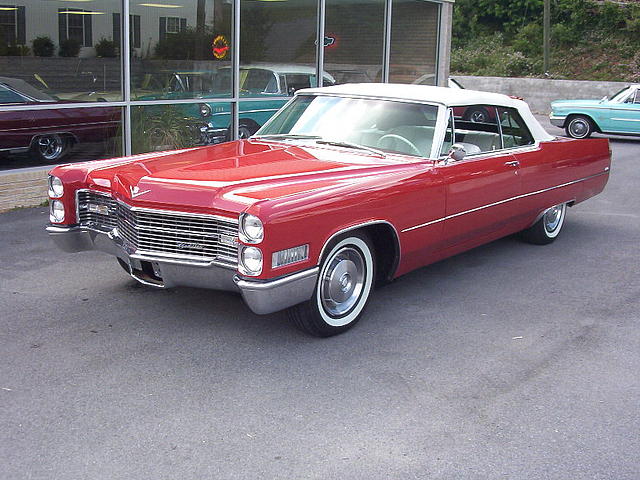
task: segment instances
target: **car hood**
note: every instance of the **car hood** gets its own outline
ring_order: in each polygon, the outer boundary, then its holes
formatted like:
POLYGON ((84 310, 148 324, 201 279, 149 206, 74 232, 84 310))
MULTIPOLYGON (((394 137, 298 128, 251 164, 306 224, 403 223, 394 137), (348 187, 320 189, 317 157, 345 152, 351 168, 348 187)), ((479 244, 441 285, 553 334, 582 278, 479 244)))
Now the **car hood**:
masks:
POLYGON ((294 144, 253 140, 241 140, 215 146, 140 155, 126 158, 89 168, 85 182, 89 188, 108 189, 118 198, 131 205, 153 208, 183 208, 201 212, 215 210, 240 212, 253 203, 314 191, 330 189, 358 182, 358 178, 368 178, 386 168, 397 169, 399 160, 391 155, 385 158, 364 151, 316 145, 309 142, 294 144))

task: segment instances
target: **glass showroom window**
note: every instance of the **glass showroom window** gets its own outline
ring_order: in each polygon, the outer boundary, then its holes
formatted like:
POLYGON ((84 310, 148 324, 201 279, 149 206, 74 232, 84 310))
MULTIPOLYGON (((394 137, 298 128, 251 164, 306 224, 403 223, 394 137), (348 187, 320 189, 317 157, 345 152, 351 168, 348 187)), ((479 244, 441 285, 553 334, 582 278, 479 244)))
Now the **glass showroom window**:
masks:
MULTIPOLYGON (((135 101, 185 100, 197 98, 208 104, 231 96, 231 29, 232 3, 213 0, 175 2, 131 3, 131 17, 139 19, 141 43, 137 46, 132 43, 131 74, 131 99, 135 101)), ((206 116, 199 119, 206 122, 206 116)), ((208 113, 205 107, 202 113, 208 113)))
POLYGON ((419 0, 393 0, 390 62, 389 71, 389 81, 393 83, 412 83, 428 85, 435 85, 437 72, 436 64, 437 60, 438 36, 440 16, 440 6, 436 3, 419 0))
POLYGON ((346 83, 377 82, 381 81, 383 57, 385 0, 368 0, 364 1, 346 0, 326 0, 326 13, 324 43, 324 55, 325 69, 332 76, 336 83, 346 83))

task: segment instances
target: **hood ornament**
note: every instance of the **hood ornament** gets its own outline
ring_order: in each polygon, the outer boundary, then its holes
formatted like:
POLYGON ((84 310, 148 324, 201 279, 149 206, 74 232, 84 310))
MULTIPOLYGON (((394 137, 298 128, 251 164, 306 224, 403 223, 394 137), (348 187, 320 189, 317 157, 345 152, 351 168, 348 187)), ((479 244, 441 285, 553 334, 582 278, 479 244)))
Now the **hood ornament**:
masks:
POLYGON ((140 188, 136 185, 137 186, 130 187, 131 198, 135 198, 151 191, 152 190, 148 190, 140 191, 140 188))

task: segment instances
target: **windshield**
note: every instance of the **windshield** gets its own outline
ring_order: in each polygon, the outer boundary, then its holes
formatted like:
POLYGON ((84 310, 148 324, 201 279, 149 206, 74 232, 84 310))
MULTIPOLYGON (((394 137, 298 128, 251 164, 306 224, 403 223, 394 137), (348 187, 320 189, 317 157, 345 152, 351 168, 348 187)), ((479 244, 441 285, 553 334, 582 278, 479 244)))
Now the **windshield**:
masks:
POLYGON ((383 151, 425 157, 430 155, 437 115, 438 106, 386 100, 302 95, 297 97, 279 112, 264 126, 257 132, 256 136, 279 136, 288 135, 295 140, 306 139, 322 140, 322 142, 354 147, 360 146, 383 151))
POLYGON ((620 101, 625 97, 627 96, 630 90, 630 87, 625 87, 610 97, 609 101, 620 101))

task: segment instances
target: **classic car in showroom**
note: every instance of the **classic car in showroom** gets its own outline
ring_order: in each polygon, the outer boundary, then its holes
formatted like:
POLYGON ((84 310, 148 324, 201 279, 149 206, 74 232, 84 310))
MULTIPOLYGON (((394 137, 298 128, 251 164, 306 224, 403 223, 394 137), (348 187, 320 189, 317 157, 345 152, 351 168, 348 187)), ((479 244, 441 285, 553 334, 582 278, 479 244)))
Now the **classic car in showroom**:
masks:
MULTIPOLYGON (((277 64, 254 64, 241 66, 239 79, 240 97, 253 98, 240 102, 238 138, 247 138, 253 134, 276 112, 289 100, 284 97, 292 96, 297 90, 310 87, 315 84, 316 71, 314 67, 301 65, 277 64)), ((203 124, 200 144, 207 145, 221 143, 230 139, 229 130, 231 119, 231 106, 223 100, 228 97, 231 84, 231 68, 223 67, 216 70, 206 71, 187 71, 173 72, 169 77, 161 93, 154 95, 143 95, 136 98, 140 100, 171 99, 185 99, 194 98, 194 101, 210 100, 211 102, 179 106, 186 117, 200 120, 203 124), (216 99, 222 103, 212 103, 216 99)), ((335 79, 324 71, 323 82, 326 87, 335 84, 335 79)))
POLYGON ((301 91, 251 138, 217 145, 54 167, 49 176, 50 236, 63 251, 99 250, 115 256, 124 270, 140 283, 156 287, 191 286, 239 292, 252 311, 262 315, 286 309, 297 326, 314 336, 330 336, 351 328, 361 316, 374 286, 436 261, 517 232, 528 242, 547 245, 559 236, 568 208, 602 191, 609 177, 610 153, 607 139, 577 140, 550 136, 534 118, 525 102, 499 94, 416 85, 350 84, 301 91), (455 117, 454 109, 478 105, 492 112, 493 122, 479 123, 455 117))
POLYGON ((81 109, 65 108, 55 108, 56 104, 73 102, 61 100, 37 89, 24 80, 14 78, 0 77, 0 105, 44 105, 51 104, 51 109, 22 110, 0 112, 0 152, 8 154, 28 153, 41 163, 50 164, 56 163, 69 153, 77 143, 102 142, 111 138, 117 134, 120 123, 121 109, 117 107, 98 107, 81 109))
POLYGON ((550 122, 557 127, 564 128, 568 136, 579 139, 587 138, 593 133, 628 135, 640 135, 640 84, 634 84, 626 87, 610 97, 605 97, 600 100, 560 100, 552 102, 551 107, 550 122))

